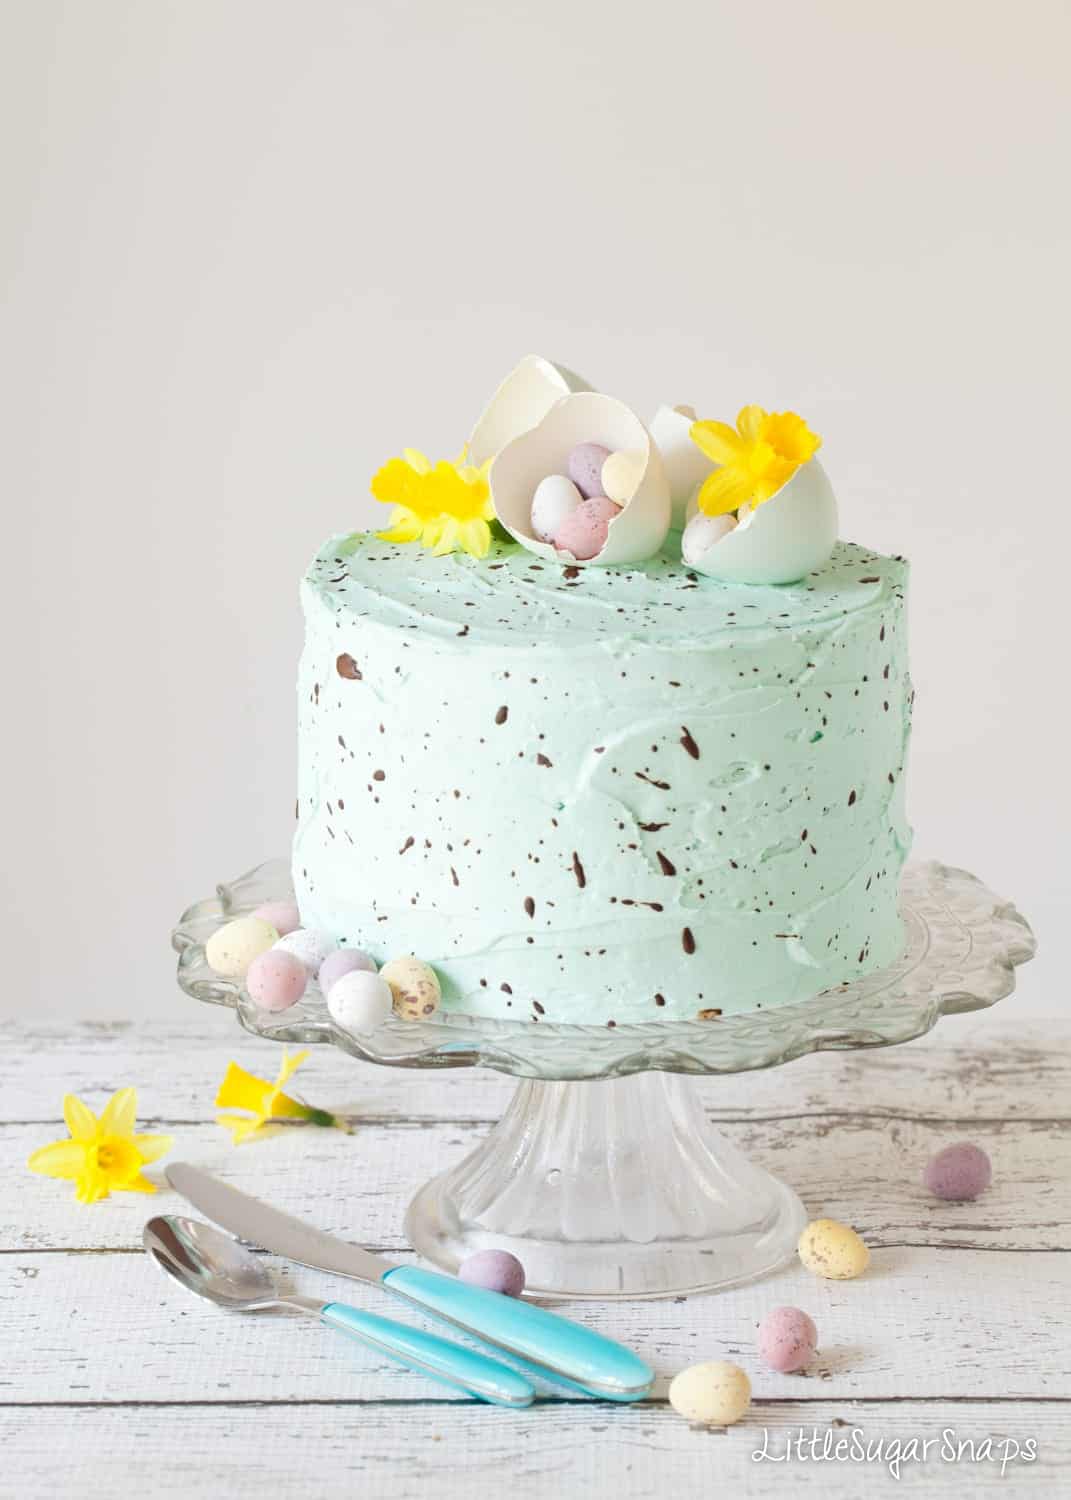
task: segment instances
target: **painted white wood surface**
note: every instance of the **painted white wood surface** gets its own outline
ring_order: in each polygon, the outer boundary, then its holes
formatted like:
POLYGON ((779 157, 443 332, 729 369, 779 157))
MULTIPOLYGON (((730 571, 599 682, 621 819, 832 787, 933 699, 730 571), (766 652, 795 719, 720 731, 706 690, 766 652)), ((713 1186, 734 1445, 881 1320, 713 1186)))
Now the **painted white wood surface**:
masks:
MULTIPOLYGON (((268 1077, 279 1063, 279 1049, 239 1032, 230 1014, 204 1011, 168 1027, 16 1028, 0 1054, 0 1320, 7 1357, 0 1365, 0 1495, 184 1496, 209 1486, 221 1496, 492 1496, 581 1492, 655 1495, 675 1486, 684 1494, 847 1496, 897 1483, 878 1462, 753 1462, 765 1425, 779 1454, 789 1434, 863 1431, 865 1442, 934 1438, 950 1427, 961 1441, 1037 1438, 1037 1463, 948 1463, 936 1442, 926 1464, 906 1463, 900 1483, 923 1493, 1071 1494, 1071 1026, 964 1017, 903 1048, 808 1058, 784 1068, 701 1084, 712 1123, 800 1191, 810 1211, 853 1221, 876 1249, 865 1281, 820 1283, 798 1267, 722 1296, 655 1303, 575 1304, 575 1314, 644 1351, 661 1375, 652 1400, 633 1410, 562 1398, 548 1388, 532 1412, 512 1415, 463 1402, 297 1316, 224 1314, 183 1296, 144 1260, 138 1240, 147 1210, 181 1209, 174 1195, 121 1195, 86 1210, 72 1203, 70 1186, 26 1174, 28 1151, 64 1133, 58 1122, 61 1093, 72 1089, 98 1109, 113 1087, 136 1083, 145 1127, 172 1131, 176 1151, 332 1231, 404 1255, 402 1219, 409 1195, 429 1174, 458 1159, 502 1112, 512 1081, 469 1069, 435 1073, 378 1069, 318 1047, 298 1077, 311 1100, 345 1109, 356 1133, 294 1131, 235 1150, 212 1120, 214 1091, 230 1056, 268 1077), (691 1431, 665 1404, 665 1383, 680 1367, 703 1358, 733 1358, 751 1372, 756 1400, 747 1420, 729 1433, 691 1431), (996 1181, 977 1205, 937 1205, 918 1185, 922 1164, 937 1146, 969 1135, 992 1153, 996 1181), (821 1351, 805 1377, 764 1372, 754 1355, 754 1330, 765 1309, 787 1301, 809 1308, 820 1327, 821 1351)), ((410 1310, 361 1285, 294 1268, 289 1284, 409 1318, 410 1310)))

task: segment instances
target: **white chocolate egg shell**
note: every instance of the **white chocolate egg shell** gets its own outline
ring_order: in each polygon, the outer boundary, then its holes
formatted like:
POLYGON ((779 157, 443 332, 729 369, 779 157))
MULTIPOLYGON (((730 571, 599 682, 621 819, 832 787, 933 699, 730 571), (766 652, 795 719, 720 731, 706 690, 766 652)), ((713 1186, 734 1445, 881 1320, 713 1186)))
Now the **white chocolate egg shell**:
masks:
POLYGON ((740 517, 739 524, 691 565, 700 573, 724 582, 751 584, 782 584, 795 582, 824 565, 830 559, 838 534, 838 513, 835 495, 826 473, 816 459, 811 459, 769 500, 740 517))
POLYGON ((518 544, 549 561, 580 566, 619 564, 643 561, 658 553, 669 530, 671 515, 669 486, 659 451, 639 418, 624 404, 609 396, 588 391, 569 394, 558 401, 534 428, 510 441, 495 458, 490 471, 491 496, 498 519, 518 544), (587 562, 536 538, 531 527, 531 504, 536 488, 549 473, 565 473, 570 452, 582 442, 598 442, 613 452, 627 449, 643 455, 637 488, 610 523, 606 543, 596 556, 587 562))
POLYGON ((538 355, 526 355, 500 384, 486 405, 470 435, 468 447, 469 461, 478 466, 497 455, 508 442, 536 426, 554 404, 570 392, 590 390, 588 383, 574 373, 538 355))
POLYGON ((697 487, 717 467, 690 438, 690 430, 696 419, 695 410, 686 404, 673 407, 661 406, 650 423, 650 433, 661 454, 669 483, 672 505, 672 526, 677 529, 683 528, 689 503, 697 487))

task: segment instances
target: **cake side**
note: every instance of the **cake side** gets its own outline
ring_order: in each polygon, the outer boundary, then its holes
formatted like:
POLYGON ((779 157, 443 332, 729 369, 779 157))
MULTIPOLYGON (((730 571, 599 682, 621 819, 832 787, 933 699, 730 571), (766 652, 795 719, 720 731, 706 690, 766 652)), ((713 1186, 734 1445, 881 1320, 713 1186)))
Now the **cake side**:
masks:
POLYGON ((903 806, 903 774, 910 720, 903 562, 840 543, 828 564, 798 584, 776 587, 724 584, 690 571, 670 549, 629 569, 558 569, 515 547, 495 545, 484 559, 418 552, 366 537, 347 549, 328 542, 302 584, 307 631, 300 675, 300 783, 294 873, 303 920, 381 959, 408 951, 433 964, 442 982, 444 1008, 518 1019, 602 1023, 725 1014, 802 999, 891 962, 903 945, 896 886, 910 840, 903 806))

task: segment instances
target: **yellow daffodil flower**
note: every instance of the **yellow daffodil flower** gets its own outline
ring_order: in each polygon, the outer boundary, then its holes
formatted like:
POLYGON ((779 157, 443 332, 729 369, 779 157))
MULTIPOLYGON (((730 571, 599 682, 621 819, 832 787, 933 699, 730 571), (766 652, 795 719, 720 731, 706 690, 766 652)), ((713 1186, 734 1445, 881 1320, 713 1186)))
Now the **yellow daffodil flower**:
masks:
POLYGON ((157 1185, 142 1175, 141 1168, 163 1156, 173 1145, 173 1137, 163 1134, 134 1134, 137 1094, 133 1086, 115 1092, 99 1118, 74 1094, 65 1095, 62 1110, 71 1138, 44 1146, 30 1156, 27 1167, 37 1174, 76 1182, 76 1201, 88 1204, 107 1197, 112 1190, 154 1193, 157 1185))
POLYGON ((328 1112, 302 1103, 283 1092, 284 1086, 309 1055, 306 1050, 290 1056, 284 1053, 283 1063, 274 1084, 256 1077, 231 1061, 215 1101, 216 1106, 224 1110, 236 1109, 249 1112, 245 1114, 220 1113, 216 1122, 231 1131, 233 1143, 237 1145, 254 1136, 274 1133, 273 1127, 288 1122, 338 1128, 348 1133, 349 1128, 343 1120, 328 1112))
POLYGON ((489 461, 479 467, 468 463, 466 449, 453 461, 441 460, 434 465, 419 451, 406 448, 402 458, 391 458, 372 478, 371 491, 375 499, 393 506, 389 528, 377 534, 381 540, 399 543, 420 542, 440 556, 460 549, 477 558, 487 555, 491 540, 490 522, 495 519, 488 480, 489 461))
POLYGON ((709 516, 729 513, 749 504, 753 509, 773 497, 814 454, 821 445, 821 438, 809 429, 805 421, 794 412, 769 413, 758 405, 747 405, 739 412, 735 430, 726 423, 699 420, 690 427, 690 437, 709 459, 720 466, 704 482, 697 497, 700 510, 709 516))

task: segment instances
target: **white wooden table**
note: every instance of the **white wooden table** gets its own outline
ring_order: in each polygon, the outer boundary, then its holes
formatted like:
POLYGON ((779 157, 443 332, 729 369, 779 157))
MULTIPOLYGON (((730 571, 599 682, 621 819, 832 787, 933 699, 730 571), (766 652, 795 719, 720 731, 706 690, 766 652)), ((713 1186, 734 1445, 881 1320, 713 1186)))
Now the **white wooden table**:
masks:
MULTIPOLYGON (((65 1132, 57 1125, 62 1092, 76 1091, 98 1110, 114 1087, 138 1085, 142 1128, 174 1133, 175 1151, 321 1226, 401 1256, 404 1205, 424 1177, 461 1156, 501 1112, 512 1081, 483 1071, 409 1073, 360 1065, 331 1049, 317 1048, 298 1078, 308 1098, 351 1114, 356 1133, 297 1129, 235 1150, 213 1119, 213 1095, 229 1058, 273 1076, 279 1049, 241 1033, 229 1013, 195 1008, 173 1026, 16 1027, 0 1053, 0 1230, 4 1361, 0 1369, 0 1495, 16 1497, 217 1496, 228 1500, 351 1497, 520 1497, 582 1493, 633 1496, 855 1495, 897 1485, 883 1464, 828 1460, 754 1461, 761 1446, 780 1457, 799 1430, 822 1445, 860 1430, 862 1445, 935 1439, 926 1463, 905 1461, 900 1484, 929 1495, 1071 1495, 1071 1026, 1017 1022, 1012 1001, 990 1015, 945 1020, 931 1036, 892 1050, 813 1057, 780 1069, 704 1083, 711 1117, 738 1144, 798 1188, 810 1212, 853 1221, 874 1250, 869 1274, 858 1283, 820 1283, 798 1266, 735 1293, 665 1302, 574 1306, 576 1314, 643 1351, 662 1376, 651 1400, 630 1408, 547 1395, 523 1414, 466 1403, 297 1316, 224 1314, 171 1286, 140 1252, 140 1227, 150 1211, 182 1211, 175 1194, 119 1195, 89 1209, 74 1204, 72 1186, 26 1173, 28 1152, 65 1132), (729 1431, 692 1430, 666 1404, 666 1382, 684 1365, 724 1357, 749 1369, 755 1396, 748 1418, 729 1431), (809 1309, 821 1332, 821 1351, 806 1376, 777 1376, 758 1365, 753 1337, 763 1311, 781 1302, 809 1309), (969 1136, 994 1158, 995 1184, 977 1204, 937 1204, 919 1187, 920 1170, 933 1149, 969 1136), (1035 1439, 1036 1462, 949 1461, 941 1455, 943 1429, 958 1443, 1035 1439)), ((362 1285, 295 1268, 290 1285, 405 1317, 408 1313, 362 1285)))

